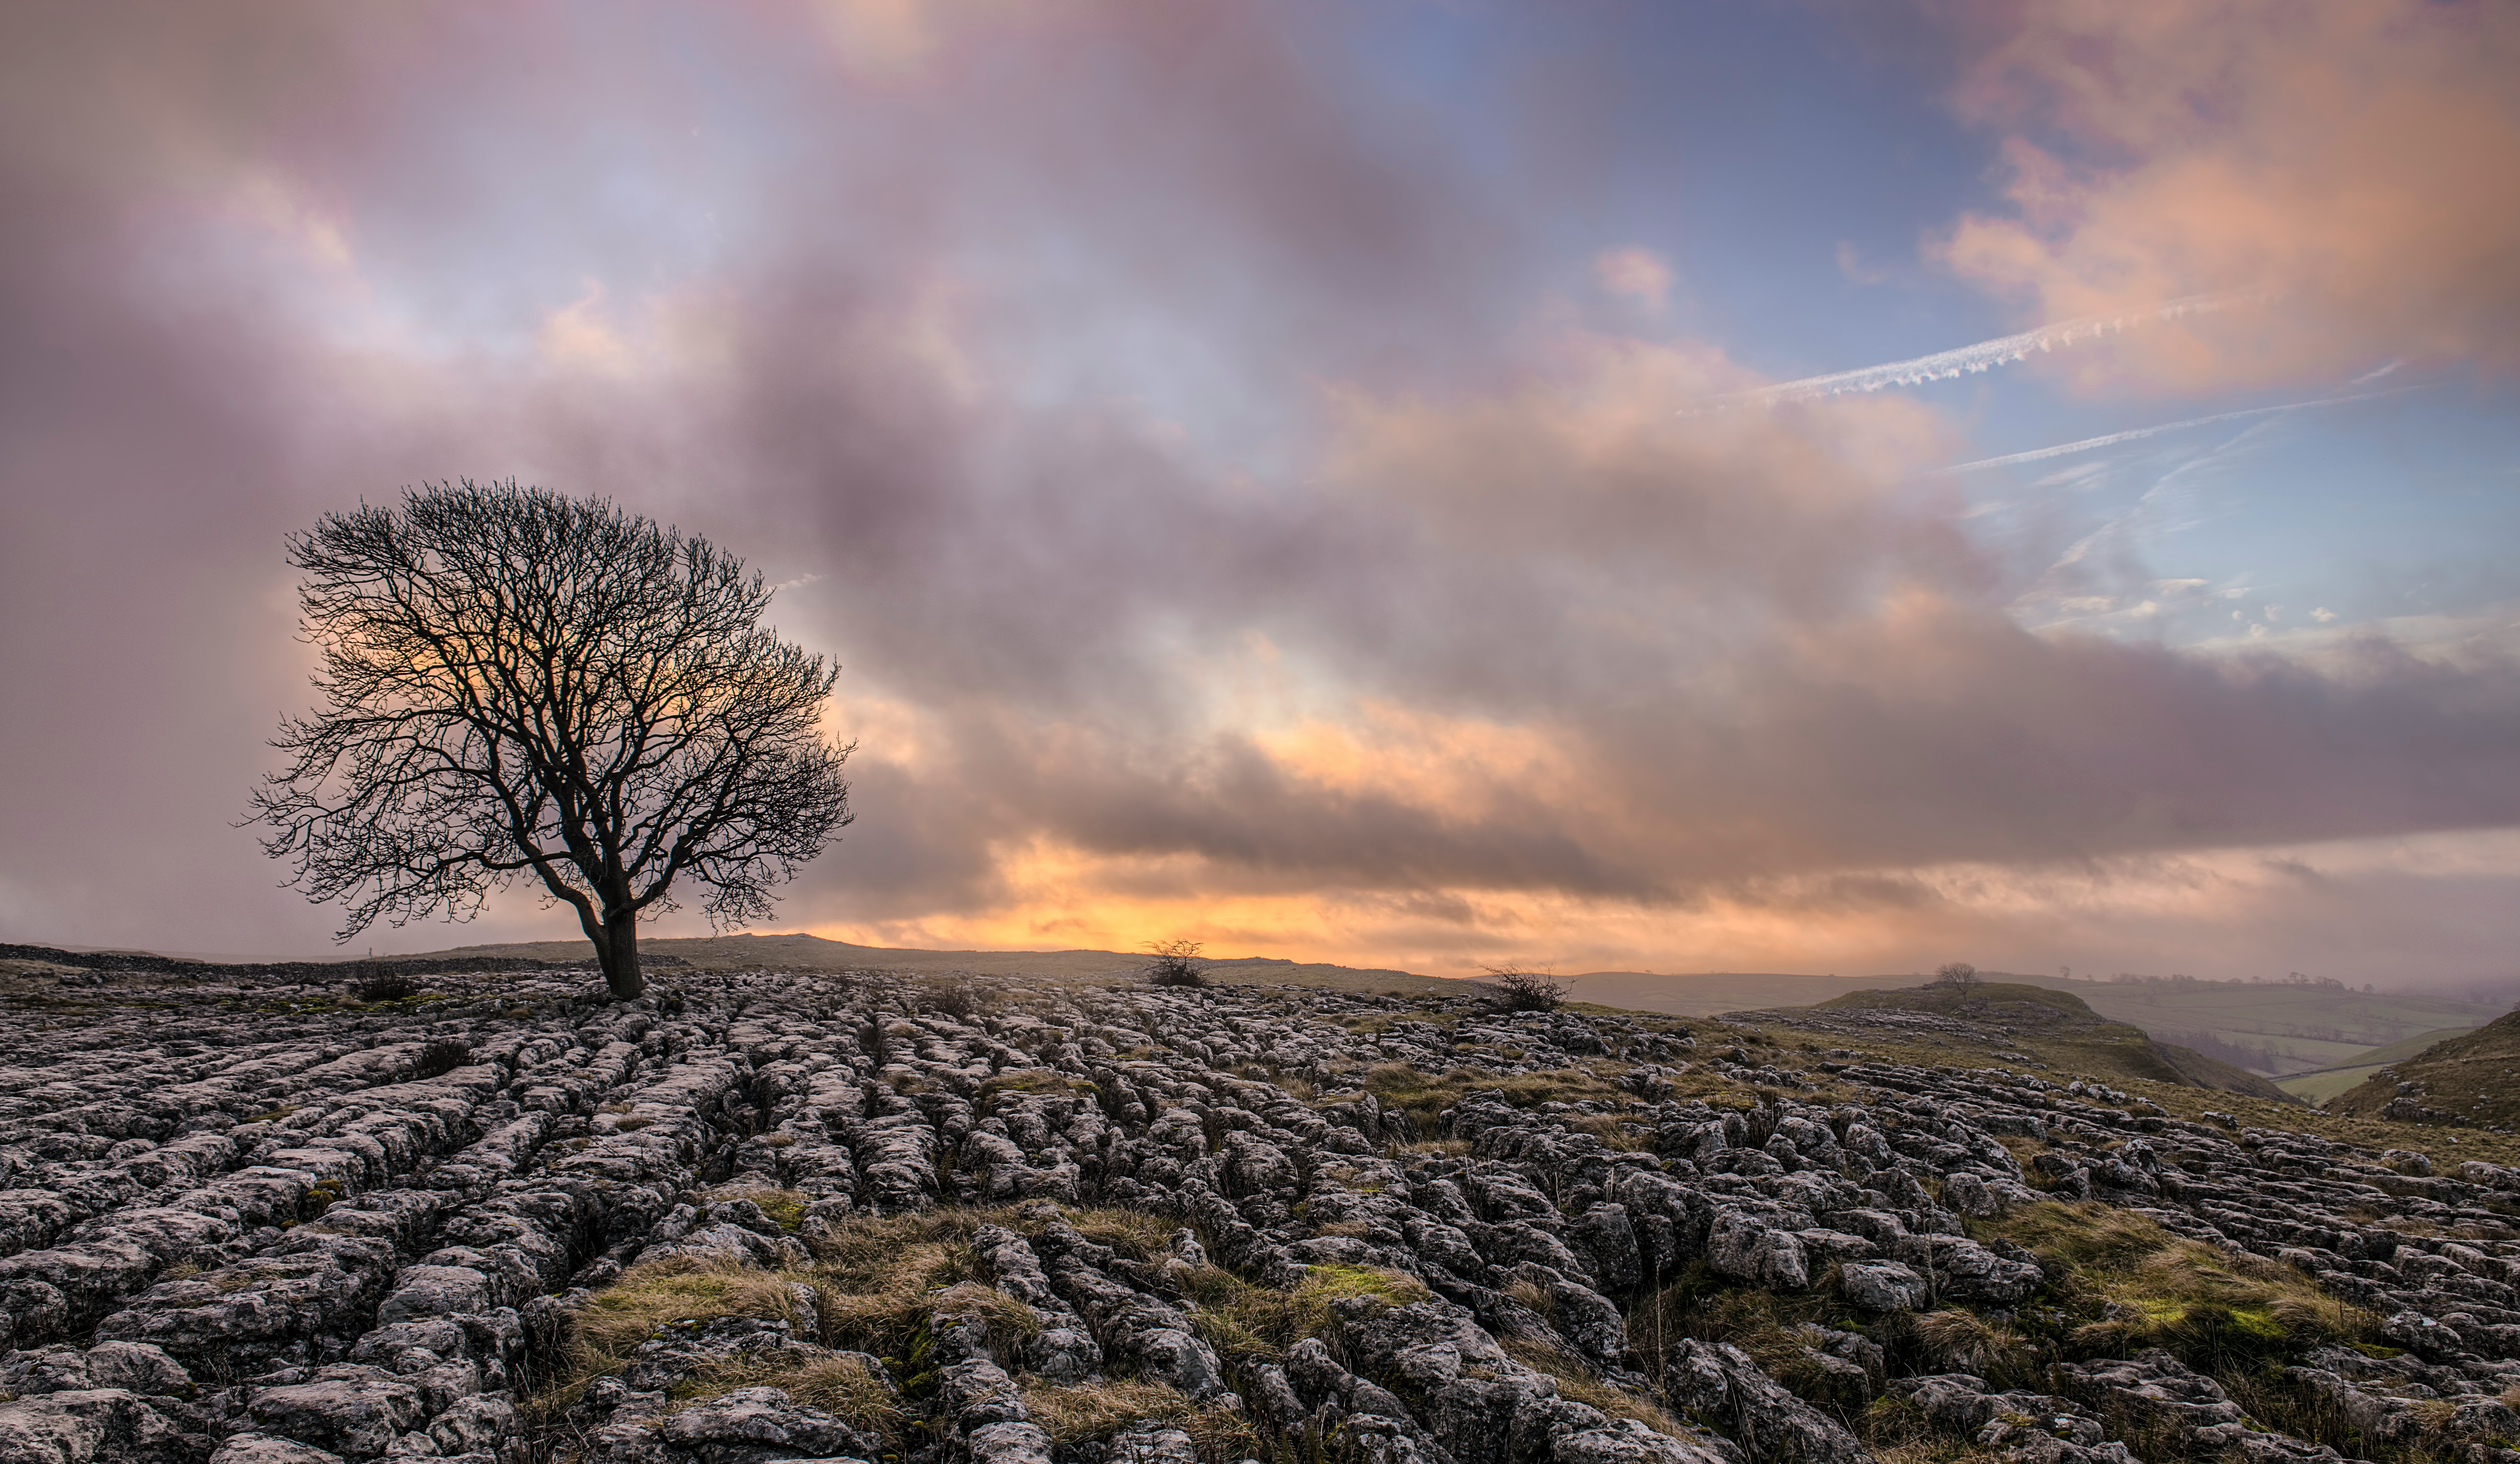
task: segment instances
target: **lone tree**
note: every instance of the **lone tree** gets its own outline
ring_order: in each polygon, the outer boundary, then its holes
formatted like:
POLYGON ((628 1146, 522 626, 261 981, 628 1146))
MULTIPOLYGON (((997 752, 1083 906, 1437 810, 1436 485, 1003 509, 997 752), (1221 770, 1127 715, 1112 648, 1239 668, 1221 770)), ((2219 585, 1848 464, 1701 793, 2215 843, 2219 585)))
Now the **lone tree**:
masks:
POLYGON ((294 861, 292 880, 312 901, 345 900, 344 941, 379 919, 472 918, 489 893, 526 876, 576 912, 615 998, 642 994, 637 923, 677 907, 669 890, 699 887, 713 929, 742 925, 771 912, 771 893, 850 819, 843 764, 854 745, 833 747, 818 735, 819 713, 839 669, 757 624, 773 592, 734 555, 600 500, 576 500, 538 487, 466 481, 405 490, 401 504, 328 515, 288 540, 289 562, 300 571, 301 634, 321 651, 320 712, 285 719, 272 745, 292 759, 252 795, 266 854, 294 861))
POLYGON ((1935 984, 1952 988, 1963 997, 1974 994, 1983 984, 1975 966, 1965 962, 1952 962, 1939 967, 1935 979, 1935 984))
POLYGON ((1144 968, 1148 984, 1165 987, 1202 987, 1208 984, 1200 958, 1203 942, 1190 938, 1178 938, 1147 942, 1146 947, 1154 958, 1144 968))

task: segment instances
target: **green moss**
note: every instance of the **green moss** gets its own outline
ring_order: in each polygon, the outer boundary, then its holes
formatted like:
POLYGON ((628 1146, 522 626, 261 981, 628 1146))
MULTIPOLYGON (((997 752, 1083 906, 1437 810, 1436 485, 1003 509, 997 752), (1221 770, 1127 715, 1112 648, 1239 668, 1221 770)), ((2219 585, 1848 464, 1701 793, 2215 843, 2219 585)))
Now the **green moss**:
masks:
POLYGON ((752 1202, 768 1217, 778 1223, 786 1234, 794 1234, 801 1228, 810 1197, 798 1190, 749 1187, 741 1187, 715 1191, 711 1198, 718 1200, 746 1200, 752 1202))

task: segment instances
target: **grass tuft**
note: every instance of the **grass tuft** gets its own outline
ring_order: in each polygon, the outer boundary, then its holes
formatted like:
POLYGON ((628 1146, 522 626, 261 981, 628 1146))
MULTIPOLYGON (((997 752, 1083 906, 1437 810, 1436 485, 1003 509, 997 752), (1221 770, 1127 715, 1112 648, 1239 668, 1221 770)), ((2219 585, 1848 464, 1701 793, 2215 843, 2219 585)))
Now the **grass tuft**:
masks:
POLYGON ((1019 1388, 1029 1418, 1050 1435, 1054 1449, 1063 1450, 1104 1441, 1136 1422, 1168 1422, 1189 1434, 1203 1464, 1223 1464, 1263 1454, 1260 1443, 1243 1412, 1217 1404, 1201 1405, 1172 1387, 1129 1379, 1062 1386, 1027 1380, 1019 1388))
POLYGON ((1211 1265, 1185 1275, 1184 1291, 1197 1304, 1192 1320, 1201 1336, 1233 1367, 1248 1361, 1272 1361, 1304 1337, 1332 1338, 1339 1326, 1335 1304, 1349 1298, 1367 1298, 1385 1305, 1403 1305, 1429 1300, 1433 1294, 1417 1278, 1382 1268, 1315 1264, 1293 1288, 1282 1290, 1256 1285, 1211 1265))
POLYGON ((855 1357, 837 1356, 791 1365, 780 1358, 739 1360, 703 1370, 691 1384, 677 1391, 673 1411, 695 1406, 742 1388, 765 1386, 778 1388, 798 1403, 830 1413, 854 1429, 877 1435, 895 1450, 904 1443, 911 1418, 894 1388, 855 1357))
POLYGON ((747 1199, 760 1209, 767 1217, 779 1223, 784 1233, 794 1234, 801 1228, 806 1208, 813 1198, 800 1190, 739 1185, 709 1191, 706 1198, 711 1202, 747 1199))

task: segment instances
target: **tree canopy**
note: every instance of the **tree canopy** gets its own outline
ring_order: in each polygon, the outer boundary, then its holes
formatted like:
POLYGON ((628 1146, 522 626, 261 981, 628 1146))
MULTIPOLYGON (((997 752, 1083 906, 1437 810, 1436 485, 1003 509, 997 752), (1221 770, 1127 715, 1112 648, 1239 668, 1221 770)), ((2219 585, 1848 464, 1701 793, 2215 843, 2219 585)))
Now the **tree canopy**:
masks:
POLYGON ((313 901, 344 901, 343 941, 380 919, 471 918, 490 893, 523 878, 576 911, 614 996, 640 995, 637 923, 676 907, 674 889, 695 890, 716 929, 766 917, 773 892, 852 819, 843 765, 852 749, 824 739, 819 716, 839 669, 759 624, 773 593, 760 574, 705 540, 594 499, 575 499, 534 486, 466 481, 406 490, 400 503, 328 515, 288 540, 289 563, 300 571, 301 634, 320 651, 318 712, 285 719, 272 745, 291 756, 252 796, 266 854, 293 861, 292 883, 313 901))

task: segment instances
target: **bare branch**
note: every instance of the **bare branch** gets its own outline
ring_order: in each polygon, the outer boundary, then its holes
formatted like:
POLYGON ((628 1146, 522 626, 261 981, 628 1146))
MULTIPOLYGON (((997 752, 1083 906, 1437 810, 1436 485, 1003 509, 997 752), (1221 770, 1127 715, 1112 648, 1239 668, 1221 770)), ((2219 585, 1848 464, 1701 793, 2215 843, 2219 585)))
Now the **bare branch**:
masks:
POLYGON ((251 797, 267 855, 292 862, 292 881, 313 900, 344 903, 343 940, 381 919, 470 918, 493 892, 523 876, 575 909, 620 991, 624 957, 635 995, 635 928, 642 912, 670 908, 677 879, 704 887, 706 911, 721 928, 767 916, 772 892, 850 821, 843 765, 853 748, 823 741, 818 720, 838 669, 757 625, 772 593, 760 575, 707 542, 612 507, 515 484, 462 482, 406 491, 400 504, 326 516, 288 541, 291 563, 300 571, 301 634, 318 649, 320 711, 284 720, 273 744, 288 759, 251 797))

